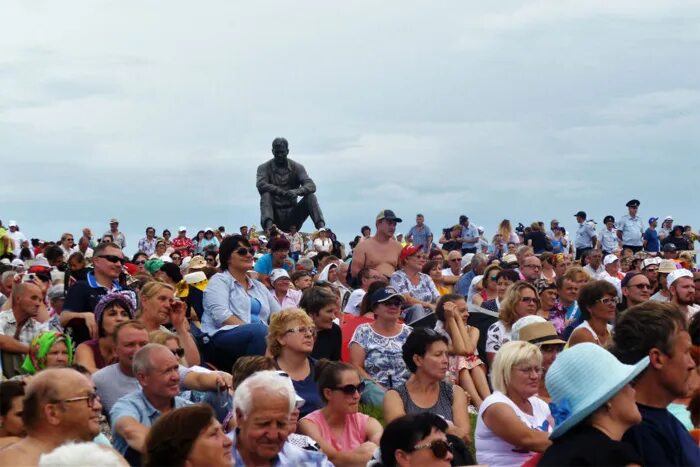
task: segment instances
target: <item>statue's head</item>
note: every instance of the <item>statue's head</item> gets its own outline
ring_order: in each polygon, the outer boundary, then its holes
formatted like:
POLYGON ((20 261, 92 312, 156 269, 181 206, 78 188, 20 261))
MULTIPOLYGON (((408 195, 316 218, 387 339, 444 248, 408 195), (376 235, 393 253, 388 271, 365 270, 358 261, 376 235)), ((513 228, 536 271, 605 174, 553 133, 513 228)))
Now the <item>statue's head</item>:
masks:
POLYGON ((289 152, 287 139, 279 137, 273 140, 272 145, 272 153, 277 163, 278 162, 285 162, 287 158, 289 152))

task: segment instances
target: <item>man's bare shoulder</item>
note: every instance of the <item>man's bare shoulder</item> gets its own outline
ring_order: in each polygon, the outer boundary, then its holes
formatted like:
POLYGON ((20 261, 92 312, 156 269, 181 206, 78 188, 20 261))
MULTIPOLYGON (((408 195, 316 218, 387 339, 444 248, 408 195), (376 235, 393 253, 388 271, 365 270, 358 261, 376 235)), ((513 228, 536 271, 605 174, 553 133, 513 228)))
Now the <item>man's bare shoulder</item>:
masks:
POLYGON ((17 465, 27 466, 32 465, 37 465, 41 452, 39 449, 32 445, 25 439, 10 444, 5 447, 0 449, 0 465, 4 466, 17 465))

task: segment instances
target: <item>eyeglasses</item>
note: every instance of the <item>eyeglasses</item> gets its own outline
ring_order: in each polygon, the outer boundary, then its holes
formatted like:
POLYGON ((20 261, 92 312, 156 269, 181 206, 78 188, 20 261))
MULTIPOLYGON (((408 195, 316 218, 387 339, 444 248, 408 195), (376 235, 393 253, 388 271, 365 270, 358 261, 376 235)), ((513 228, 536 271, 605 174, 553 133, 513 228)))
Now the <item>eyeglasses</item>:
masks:
POLYGON ((52 402, 57 403, 67 403, 76 402, 84 400, 88 401, 87 402, 87 406, 90 408, 94 408, 95 401, 100 397, 96 392, 92 392, 88 394, 89 395, 60 400, 56 400, 52 402))
POLYGON ((538 299, 534 297, 521 297, 520 302, 523 303, 528 303, 526 304, 532 303, 536 304, 538 303, 538 299))
POLYGON ((235 253, 239 255, 244 257, 248 255, 254 256, 253 255, 255 254, 255 250, 253 248, 241 247, 240 247, 235 250, 235 253))
POLYGON ((616 297, 612 298, 606 297, 598 300, 596 300, 606 306, 618 304, 620 300, 616 297))
POLYGON ((348 384, 343 386, 335 387, 329 389, 341 391, 344 395, 351 396, 355 394, 356 392, 361 394, 365 387, 365 382, 361 382, 357 385, 348 384))
POLYGON ((452 443, 450 443, 444 440, 437 440, 430 443, 423 444, 414 446, 413 449, 416 450, 429 448, 432 452, 436 458, 444 459, 450 451, 452 447, 452 443))
POLYGON ((99 258, 103 258, 112 263, 119 263, 124 264, 125 262, 125 258, 119 256, 113 255, 101 255, 97 257, 99 258))
POLYGON ((183 358, 185 353, 185 349, 183 348, 175 348, 177 349, 173 349, 172 352, 175 356, 179 358, 183 358))
POLYGON ((139 260, 141 261, 137 261, 133 264, 140 265, 144 265, 146 261, 144 260, 139 260))
POLYGON ((516 367, 515 369, 520 372, 527 375, 533 374, 540 375, 543 371, 542 367, 541 367, 533 366, 535 367, 530 367, 522 368, 516 367))
POLYGON ((637 284, 631 285, 633 284, 629 284, 625 287, 633 287, 638 289, 639 290, 651 290, 652 288, 649 284, 643 283, 639 283, 641 284, 637 284))
POLYGON ((291 328, 285 331, 284 334, 293 333, 306 334, 310 334, 313 336, 315 336, 317 332, 315 327, 311 326, 296 326, 298 327, 291 328))

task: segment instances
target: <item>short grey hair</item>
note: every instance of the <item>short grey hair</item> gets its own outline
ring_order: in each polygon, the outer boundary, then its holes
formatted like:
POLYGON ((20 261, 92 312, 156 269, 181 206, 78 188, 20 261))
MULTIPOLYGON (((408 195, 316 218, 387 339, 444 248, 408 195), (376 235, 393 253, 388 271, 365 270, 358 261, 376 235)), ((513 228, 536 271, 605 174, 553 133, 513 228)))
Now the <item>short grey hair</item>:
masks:
POLYGON ((153 367, 151 359, 151 353, 158 351, 163 351, 168 353, 172 352, 165 346, 160 344, 150 343, 138 350, 134 356, 132 364, 132 368, 134 375, 141 373, 147 374, 153 367))
POLYGON ((15 278, 13 277, 17 274, 16 271, 10 270, 3 272, 1 276, 0 277, 0 281, 4 284, 8 279, 15 278))
POLYGON ((473 269, 481 264, 488 262, 488 255, 481 253, 476 253, 472 258, 471 263, 472 269, 473 269))
POLYGON ((269 395, 285 397, 288 401, 288 411, 290 415, 296 405, 296 394, 291 379, 281 375, 276 371, 270 370, 266 370, 257 372, 243 381, 236 389, 234 396, 234 406, 242 415, 247 417, 252 412, 254 397, 258 398, 262 392, 269 395))
POLYGON ((308 258, 300 258, 297 262, 297 264, 298 268, 309 271, 313 270, 314 266, 314 263, 312 259, 308 258))

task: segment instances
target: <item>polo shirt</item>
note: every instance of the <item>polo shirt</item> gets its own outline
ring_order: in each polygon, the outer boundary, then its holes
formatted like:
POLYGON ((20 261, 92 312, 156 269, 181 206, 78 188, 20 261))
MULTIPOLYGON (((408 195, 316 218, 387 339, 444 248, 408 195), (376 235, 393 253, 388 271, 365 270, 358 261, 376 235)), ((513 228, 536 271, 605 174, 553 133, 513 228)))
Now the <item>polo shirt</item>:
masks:
MULTIPOLYGON (((261 274, 269 275, 273 268, 273 264, 271 252, 263 255, 255 262, 254 269, 257 272, 261 274)), ((290 275, 293 271, 293 265, 290 258, 290 261, 285 261, 282 266, 290 275)))
MULTIPOLYGON (((114 427, 120 418, 128 416, 133 418, 146 427, 151 427, 156 420, 161 416, 161 412, 151 405, 142 389, 128 394, 117 401, 110 411, 111 426, 114 427)), ((124 455, 129 447, 125 439, 115 430, 113 430, 113 446, 120 454, 124 455)), ((193 404, 191 402, 177 396, 176 395, 170 405, 175 409, 193 404)))
MULTIPOLYGON (((93 311, 102 296, 106 295, 109 291, 97 282, 93 271, 87 273, 86 281, 78 281, 69 288, 66 297, 64 305, 64 311, 80 312, 93 311)), ((66 326, 76 346, 85 341, 90 340, 89 330, 82 319, 73 319, 66 326)), ((117 280, 114 280, 112 284, 112 291, 119 291, 124 290, 117 280)))

